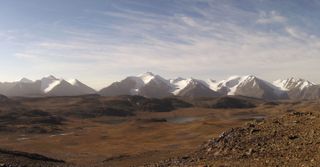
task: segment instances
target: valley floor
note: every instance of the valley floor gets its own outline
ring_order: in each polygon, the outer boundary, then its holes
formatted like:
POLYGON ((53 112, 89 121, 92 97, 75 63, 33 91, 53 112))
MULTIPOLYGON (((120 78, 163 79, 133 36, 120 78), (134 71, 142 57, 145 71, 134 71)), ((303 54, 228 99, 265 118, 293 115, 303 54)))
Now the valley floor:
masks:
MULTIPOLYGON (((318 102, 308 101, 304 102, 296 102, 258 103, 256 108, 232 109, 216 109, 199 107, 183 108, 168 112, 138 112, 133 116, 105 116, 90 118, 83 118, 69 117, 61 124, 54 126, 55 130, 42 133, 35 133, 16 131, 1 131, 0 148, 6 150, 17 150, 22 152, 35 153, 57 160, 61 160, 64 162, 54 162, 43 160, 33 159, 28 156, 0 152, 0 164, 13 164, 35 166, 194 166, 198 165, 229 166, 252 166, 252 164, 265 166, 286 165, 290 166, 294 164, 305 165, 313 165, 320 161, 319 144, 319 131, 320 120, 319 116, 320 106, 318 102)), ((28 107, 45 109, 37 102, 21 102, 28 107)))

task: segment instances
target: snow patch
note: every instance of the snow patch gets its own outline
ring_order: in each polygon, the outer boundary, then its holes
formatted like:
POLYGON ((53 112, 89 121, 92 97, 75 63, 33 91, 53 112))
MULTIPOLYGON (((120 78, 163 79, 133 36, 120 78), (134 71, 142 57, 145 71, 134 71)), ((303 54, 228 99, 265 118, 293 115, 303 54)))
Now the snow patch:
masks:
POLYGON ((207 82, 209 86, 209 88, 215 91, 218 91, 224 88, 227 88, 228 90, 228 95, 234 95, 238 87, 244 86, 245 85, 253 79, 256 77, 249 75, 247 76, 232 76, 225 80, 223 80, 219 82, 215 82, 211 80, 212 81, 207 82))
POLYGON ((44 91, 46 93, 50 92, 52 89, 61 83, 61 80, 57 80, 55 81, 50 84, 49 85, 44 91))
POLYGON ((56 81, 59 81, 59 79, 55 78, 55 77, 51 75, 46 77, 45 77, 41 79, 41 91, 45 92, 44 91, 49 87, 49 85, 56 81))
POLYGON ((282 80, 280 79, 273 82, 274 87, 275 86, 279 88, 279 89, 284 91, 288 91, 288 90, 285 85, 286 85, 287 80, 282 80))
POLYGON ((311 86, 315 85, 315 84, 309 81, 303 79, 297 78, 291 77, 293 78, 290 78, 283 80, 280 79, 273 82, 273 86, 274 85, 280 89, 285 91, 289 91, 289 90, 297 88, 301 90, 302 90, 311 86))
POLYGON ((188 85, 192 80, 193 79, 189 79, 177 78, 178 79, 170 80, 170 82, 172 85, 173 89, 172 93, 175 95, 179 94, 180 91, 184 89, 184 88, 188 86, 188 85))
POLYGON ((77 86, 79 83, 80 82, 76 79, 70 79, 66 81, 72 85, 77 86))
POLYGON ((151 80, 155 78, 155 75, 153 73, 149 72, 142 74, 138 75, 138 76, 143 82, 145 84, 149 83, 151 80))

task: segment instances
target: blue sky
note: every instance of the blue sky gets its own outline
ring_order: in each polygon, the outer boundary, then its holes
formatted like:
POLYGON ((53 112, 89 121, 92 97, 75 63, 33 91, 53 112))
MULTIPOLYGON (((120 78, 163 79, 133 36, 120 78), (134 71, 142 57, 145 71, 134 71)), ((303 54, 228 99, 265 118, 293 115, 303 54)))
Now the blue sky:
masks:
POLYGON ((253 74, 270 81, 293 76, 307 79, 320 84, 320 19, 320 1, 312 0, 305 1, 299 0, 204 0, 58 0, 2 0, 0 7, 0 81, 11 81, 26 77, 33 79, 37 79, 50 74, 66 78, 77 78, 95 88, 100 88, 116 80, 120 80, 129 75, 136 75, 147 71, 151 71, 168 78, 178 76, 220 80, 232 75, 240 75, 253 74))

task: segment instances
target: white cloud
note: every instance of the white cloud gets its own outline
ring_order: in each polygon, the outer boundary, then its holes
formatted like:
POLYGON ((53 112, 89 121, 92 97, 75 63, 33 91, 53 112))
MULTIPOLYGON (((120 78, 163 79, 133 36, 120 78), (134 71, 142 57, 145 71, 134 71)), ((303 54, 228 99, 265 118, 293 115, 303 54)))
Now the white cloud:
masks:
POLYGON ((15 57, 25 59, 32 60, 30 59, 35 59, 38 57, 36 55, 25 53, 17 53, 16 52, 15 57))
POLYGON ((293 27, 287 26, 286 28, 285 26, 285 31, 291 36, 297 39, 304 40, 308 40, 310 37, 308 34, 300 30, 297 30, 299 29, 293 27))
POLYGON ((183 16, 181 18, 183 21, 184 22, 188 25, 194 27, 198 26, 197 25, 197 24, 191 17, 183 16))
POLYGON ((259 18, 256 22, 260 24, 266 24, 281 23, 285 23, 287 20, 287 18, 281 15, 278 12, 274 11, 267 12, 261 11, 263 12, 260 12, 259 18))
POLYGON ((214 77, 225 76, 234 73, 266 75, 271 76, 280 74, 288 69, 292 69, 307 74, 309 69, 301 66, 309 64, 315 68, 313 62, 319 62, 319 39, 315 37, 309 42, 298 40, 307 38, 308 34, 297 28, 290 26, 287 18, 275 11, 267 12, 261 12, 258 21, 252 16, 257 14, 235 8, 227 19, 214 9, 193 8, 189 9, 203 17, 195 17, 191 15, 179 14, 167 16, 122 9, 120 11, 94 12, 100 15, 113 17, 117 19, 125 19, 120 23, 109 24, 102 20, 96 23, 96 27, 108 29, 108 31, 97 31, 68 28, 69 37, 62 40, 42 40, 37 43, 30 43, 26 49, 15 55, 21 59, 34 62, 36 71, 57 71, 61 73, 81 73, 83 77, 91 78, 100 74, 120 76, 120 73, 140 73, 144 71, 155 71, 163 74, 184 75, 188 74, 201 77, 210 75, 214 77), (245 25, 238 24, 229 19, 236 17, 240 19, 250 19, 254 23, 264 24, 281 23, 285 29, 285 33, 253 29, 245 25))

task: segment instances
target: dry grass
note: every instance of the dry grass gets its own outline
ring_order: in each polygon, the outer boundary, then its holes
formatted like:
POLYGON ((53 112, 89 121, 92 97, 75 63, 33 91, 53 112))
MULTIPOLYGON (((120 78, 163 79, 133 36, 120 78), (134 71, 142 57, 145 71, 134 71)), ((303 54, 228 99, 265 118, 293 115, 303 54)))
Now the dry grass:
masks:
MULTIPOLYGON (((311 110, 320 109, 314 105, 307 105, 308 102, 300 103, 283 102, 279 105, 265 105, 262 103, 255 108, 245 109, 220 109, 194 108, 180 109, 170 112, 137 112, 135 116, 127 117, 110 117, 106 116, 87 119, 83 119, 72 117, 68 117, 66 122, 61 126, 63 132, 55 134, 38 134, 6 133, 1 133, 0 143, 0 147, 10 149, 28 152, 32 152, 59 159, 79 165, 124 166, 141 165, 147 162, 154 162, 194 151, 205 141, 220 134, 230 128, 242 126, 245 122, 258 116, 275 117, 292 109, 311 110), (194 118, 193 121, 184 123, 170 122, 155 122, 155 118, 164 118, 168 120, 175 120, 175 118, 194 118)), ((56 114, 62 112, 58 109, 66 110, 84 100, 79 98, 66 99, 62 98, 51 98, 49 99, 33 99, 23 101, 23 104, 29 108, 46 110, 56 114)))

